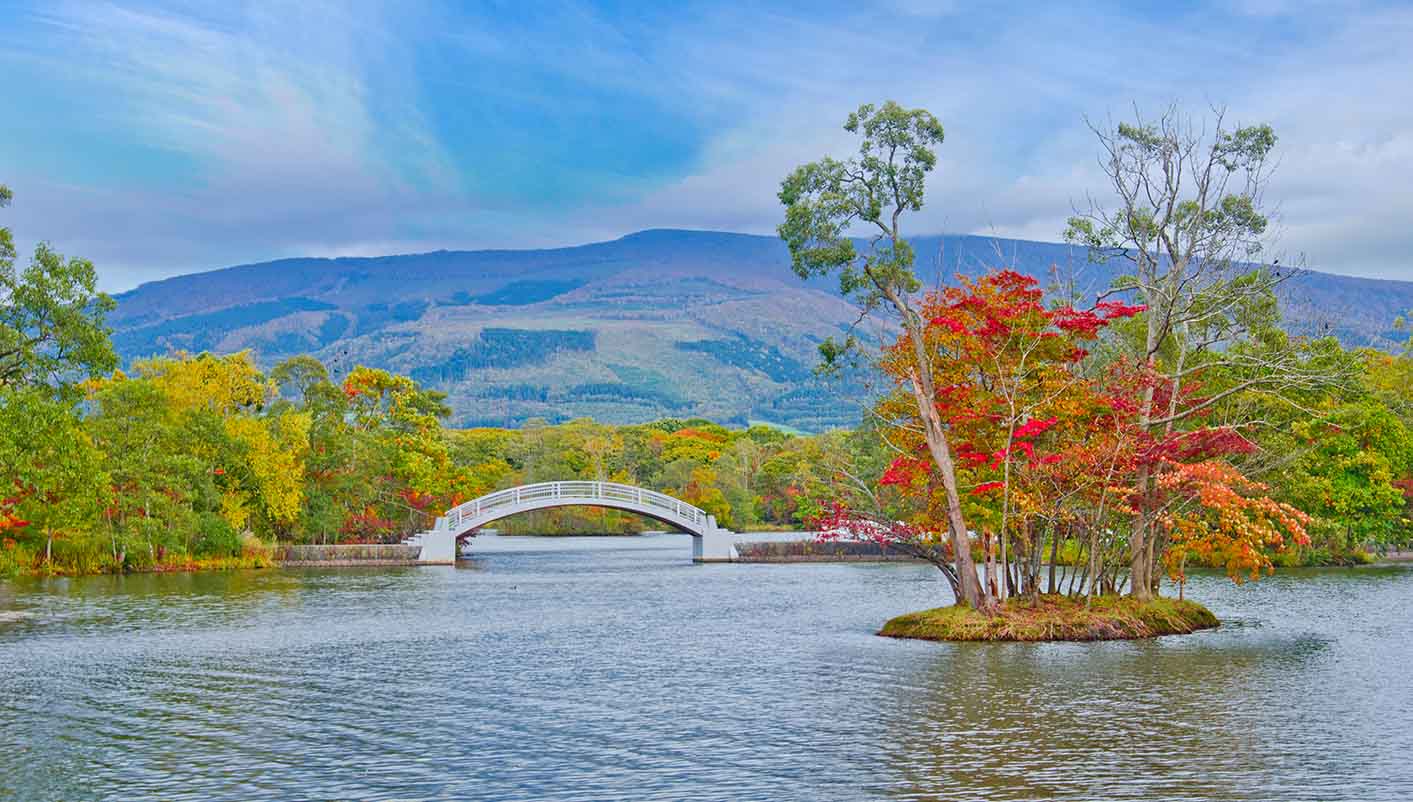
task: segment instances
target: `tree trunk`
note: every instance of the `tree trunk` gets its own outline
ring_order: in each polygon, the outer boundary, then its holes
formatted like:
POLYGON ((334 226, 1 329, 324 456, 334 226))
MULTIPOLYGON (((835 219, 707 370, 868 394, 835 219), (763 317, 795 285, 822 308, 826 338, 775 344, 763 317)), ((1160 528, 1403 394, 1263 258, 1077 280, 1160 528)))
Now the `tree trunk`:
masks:
MULTIPOLYGON (((1137 599, 1146 601, 1151 598, 1151 553, 1147 539, 1148 520, 1146 511, 1141 511, 1135 519, 1131 541, 1130 575, 1132 579, 1132 587, 1131 594, 1137 599)), ((1146 481, 1141 480, 1142 486, 1146 486, 1146 481)), ((1146 475, 1146 468, 1140 472, 1146 475)))
MULTIPOLYGON (((1146 463, 1139 466, 1134 490, 1139 501, 1139 510, 1132 523, 1130 541, 1130 574, 1133 580, 1132 595, 1139 600, 1147 600, 1150 596, 1151 553, 1147 539, 1151 525, 1149 492, 1151 483, 1150 466, 1146 463)), ((1164 303, 1161 308, 1154 308, 1157 297, 1156 279, 1158 267, 1144 245, 1140 252, 1140 273, 1147 288, 1149 310, 1146 319, 1144 366, 1150 375, 1157 370, 1156 358, 1163 333, 1160 329, 1160 318, 1170 305, 1164 303)), ((1139 411, 1139 426, 1142 431, 1148 431, 1152 426, 1155 395, 1154 383, 1148 380, 1143 391, 1139 411)))
MULTIPOLYGON (((1131 595, 1140 600, 1148 600, 1151 596, 1151 584, 1153 552, 1151 539, 1152 517, 1148 507, 1151 501, 1148 497, 1152 482, 1149 464, 1139 465, 1136 477, 1135 491, 1139 502, 1139 510, 1132 523, 1130 542, 1130 571, 1133 582, 1131 595)), ((1142 428, 1147 430, 1151 416, 1153 391, 1151 385, 1145 392, 1141 415, 1142 428)))
POLYGON ((1150 591, 1150 597, 1157 597, 1160 593, 1160 585, 1163 574, 1159 567, 1159 561, 1166 545, 1166 535, 1155 531, 1151 531, 1148 540, 1148 563, 1149 574, 1147 578, 1150 591))
POLYGON ((1041 530, 1041 535, 1035 535, 1030 545, 1027 580, 1029 585, 1028 591, 1032 597, 1032 602, 1037 601, 1041 591, 1041 574, 1044 558, 1044 533, 1048 532, 1052 540, 1056 533, 1054 525, 1050 524, 1041 530))
POLYGON ((982 574, 982 584, 988 595, 996 595, 996 583, 994 577, 994 559, 991 533, 985 529, 981 534, 981 545, 983 557, 982 574))
MULTIPOLYGON (((994 608, 993 597, 983 591, 971 553, 971 543, 962 512, 954 465, 947 439, 933 395, 926 389, 931 387, 931 378, 921 379, 916 369, 911 377, 915 396, 924 425, 925 438, 932 458, 939 468, 948 502, 948 526, 955 565, 961 592, 958 602, 974 609, 989 611, 994 608)), ((921 349, 921 342, 915 335, 914 339, 921 349)))
POLYGON ((1048 570, 1048 593, 1052 595, 1056 593, 1057 588, 1056 579, 1056 565, 1058 560, 1060 535, 1058 528, 1052 526, 1051 533, 1051 545, 1050 562, 1048 570))
POLYGON ((1090 536, 1088 562, 1085 570, 1088 576, 1089 584, 1088 596, 1092 599, 1100 583, 1103 564, 1099 557, 1099 535, 1097 526, 1090 528, 1090 536))

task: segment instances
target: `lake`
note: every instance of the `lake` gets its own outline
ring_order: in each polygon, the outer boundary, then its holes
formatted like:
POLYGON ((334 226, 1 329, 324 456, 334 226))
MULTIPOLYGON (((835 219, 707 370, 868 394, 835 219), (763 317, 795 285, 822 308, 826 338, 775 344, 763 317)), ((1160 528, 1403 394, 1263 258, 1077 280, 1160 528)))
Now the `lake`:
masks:
POLYGON ((887 640, 872 634, 887 617, 950 601, 938 571, 916 564, 692 565, 686 535, 636 538, 484 538, 473 543, 475 562, 459 568, 284 570, 0 582, 0 798, 22 800, 1009 800, 1405 800, 1413 798, 1413 571, 1403 567, 1290 571, 1241 588, 1218 576, 1197 577, 1187 588, 1226 622, 1218 631, 1139 642, 1032 644, 943 644, 887 640))

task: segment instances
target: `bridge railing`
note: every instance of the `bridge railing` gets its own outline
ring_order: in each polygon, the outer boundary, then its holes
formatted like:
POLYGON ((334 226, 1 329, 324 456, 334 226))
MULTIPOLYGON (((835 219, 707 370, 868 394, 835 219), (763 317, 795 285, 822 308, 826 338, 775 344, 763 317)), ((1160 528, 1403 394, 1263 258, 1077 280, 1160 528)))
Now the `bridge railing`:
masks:
POLYGON ((592 481, 559 481, 526 485, 495 492, 464 503, 448 511, 445 516, 446 525, 453 530, 459 530, 463 523, 479 518, 490 512, 516 507, 550 499, 572 499, 576 501, 591 502, 598 499, 631 503, 663 514, 669 519, 700 526, 706 522, 707 514, 699 508, 663 493, 616 483, 592 481))

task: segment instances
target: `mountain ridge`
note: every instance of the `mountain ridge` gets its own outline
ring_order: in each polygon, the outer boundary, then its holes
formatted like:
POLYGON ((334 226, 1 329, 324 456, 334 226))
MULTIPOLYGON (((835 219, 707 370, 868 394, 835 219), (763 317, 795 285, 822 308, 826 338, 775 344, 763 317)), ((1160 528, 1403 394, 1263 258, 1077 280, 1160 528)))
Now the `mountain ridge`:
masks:
MULTIPOLYGON (((562 248, 438 251, 373 257, 295 257, 221 268, 149 282, 115 297, 114 341, 124 361, 174 350, 229 352, 248 348, 266 365, 295 353, 314 353, 338 373, 360 363, 408 373, 448 392, 455 425, 518 424, 536 416, 556 421, 586 415, 616 423, 690 414, 738 424, 759 420, 810 431, 855 422, 868 392, 853 385, 831 385, 810 374, 820 341, 848 327, 858 315, 829 278, 798 279, 781 240, 770 236, 677 229, 649 229, 612 240, 562 248)), ((1304 270, 1281 291, 1290 329, 1298 333, 1332 333, 1349 345, 1391 346, 1393 319, 1413 306, 1413 282, 1358 278, 1304 270)), ((1117 268, 1089 264, 1084 249, 1062 244, 969 235, 914 237, 920 274, 928 284, 1002 264, 1044 279, 1056 265, 1079 277, 1089 291, 1109 285, 1117 268)))

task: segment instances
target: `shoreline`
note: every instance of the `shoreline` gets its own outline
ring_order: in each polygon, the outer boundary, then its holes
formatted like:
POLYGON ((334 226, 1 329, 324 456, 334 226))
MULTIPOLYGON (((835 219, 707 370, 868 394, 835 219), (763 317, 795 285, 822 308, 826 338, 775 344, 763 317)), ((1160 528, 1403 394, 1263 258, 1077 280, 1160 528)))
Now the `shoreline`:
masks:
MULTIPOLYGON (((218 558, 157 565, 152 567, 117 571, 108 570, 83 572, 47 571, 37 569, 0 575, 0 581, 25 578, 104 576, 150 574, 216 572, 220 571, 320 567, 357 568, 421 566, 414 555, 350 556, 346 554, 319 559, 300 559, 289 556, 292 549, 335 549, 339 550, 398 549, 409 548, 398 544, 338 544, 333 546, 275 545, 265 554, 254 554, 236 558, 218 558)), ((854 554, 832 553, 794 554, 742 554, 732 563, 784 564, 925 562, 905 555, 895 554, 854 554)), ((1337 565, 1306 565, 1281 567, 1278 571, 1331 570, 1407 567, 1413 563, 1413 551, 1400 551, 1378 556, 1374 562, 1337 565)), ((497 535, 501 537, 525 538, 596 537, 638 537, 661 533, 653 532, 628 535, 497 535)), ((765 541, 762 543, 814 543, 814 541, 765 541)))
MULTIPOLYGON (((788 564, 795 563, 842 562, 927 562, 920 558, 901 553, 872 542, 840 540, 821 542, 808 537, 794 540, 740 541, 735 544, 737 555, 731 562, 788 564)), ((1359 552, 1363 557, 1349 556, 1343 559, 1324 562, 1312 562, 1277 566, 1278 570, 1307 569, 1332 569, 1392 566, 1413 563, 1413 550, 1403 551, 1390 551, 1384 554, 1376 552, 1359 552)), ((1194 566, 1204 570, 1220 570, 1213 566, 1194 566)), ((1073 562, 1061 561, 1060 565, 1073 566, 1073 562)))

